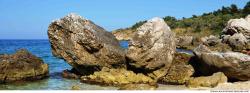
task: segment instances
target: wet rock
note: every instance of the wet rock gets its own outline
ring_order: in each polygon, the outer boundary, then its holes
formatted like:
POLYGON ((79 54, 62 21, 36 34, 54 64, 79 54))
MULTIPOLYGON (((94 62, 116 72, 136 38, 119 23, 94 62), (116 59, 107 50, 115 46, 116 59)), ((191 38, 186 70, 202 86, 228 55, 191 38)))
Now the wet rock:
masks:
POLYGON ((157 84, 153 85, 145 84, 128 84, 120 86, 119 90, 154 90, 159 86, 157 84))
POLYGON ((194 66, 196 70, 194 71, 199 71, 204 75, 208 75, 215 72, 223 72, 229 79, 246 80, 250 80, 250 56, 241 53, 235 52, 223 52, 225 53, 211 51, 205 52, 204 51, 202 52, 195 51, 196 58, 200 59, 198 61, 197 59, 195 65, 199 64, 199 66, 194 66))
POLYGON ((128 62, 134 72, 136 68, 138 72, 147 73, 151 74, 150 76, 155 77, 153 78, 157 79, 165 75, 166 75, 167 71, 169 68, 172 62, 175 51, 176 46, 175 43, 175 34, 171 31, 169 26, 165 23, 163 19, 159 18, 156 17, 147 21, 147 22, 137 29, 137 30, 129 43, 129 46, 127 56, 128 62))
POLYGON ((74 69, 69 70, 67 69, 62 72, 62 76, 63 78, 72 79, 80 79, 81 76, 79 72, 74 69))
POLYGON ((105 85, 109 85, 118 86, 129 84, 155 84, 156 82, 151 78, 140 73, 137 74, 132 71, 129 71, 125 69, 112 69, 104 68, 100 71, 96 72, 92 75, 86 76, 82 76, 81 78, 81 82, 93 84, 105 85))
POLYGON ((227 82, 227 78, 222 72, 219 72, 215 73, 211 76, 204 76, 198 77, 194 77, 190 79, 189 80, 186 84, 186 86, 191 88, 204 87, 215 87, 220 83, 225 83, 227 82))
POLYGON ((169 70, 168 71, 167 75, 162 78, 161 77, 160 83, 171 84, 185 84, 186 81, 190 79, 190 78, 193 74, 194 72, 194 68, 190 65, 188 63, 191 57, 192 56, 187 54, 181 53, 175 53, 175 57, 171 66, 169 70))
POLYGON ((102 69, 102 67, 117 68, 125 68, 125 53, 121 47, 120 48, 119 42, 114 36, 112 33, 106 31, 106 30, 99 26, 95 24, 91 21, 80 16, 75 14, 70 14, 60 19, 52 22, 49 27, 48 30, 49 42, 50 40, 53 55, 57 57, 62 58, 67 61, 68 65, 69 64, 79 72, 82 74, 90 74, 94 72, 94 71, 98 71, 102 69))
POLYGON ((25 49, 20 49, 14 54, 9 55, 7 54, 0 55, 0 83, 5 83, 17 81, 29 81, 38 80, 43 78, 48 77, 49 73, 48 66, 48 64, 45 64, 42 59, 39 58, 34 55, 33 55, 25 49))
POLYGON ((188 46, 192 45, 193 40, 193 36, 180 36, 176 38, 176 46, 180 48, 186 48, 184 47, 188 46))

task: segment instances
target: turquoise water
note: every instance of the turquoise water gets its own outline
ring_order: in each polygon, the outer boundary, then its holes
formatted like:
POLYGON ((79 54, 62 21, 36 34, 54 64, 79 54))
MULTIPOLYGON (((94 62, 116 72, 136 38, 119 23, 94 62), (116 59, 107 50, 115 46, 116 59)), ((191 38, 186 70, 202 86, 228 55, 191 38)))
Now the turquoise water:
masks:
MULTIPOLYGON (((13 84, 0 84, 0 89, 3 90, 51 90, 66 90, 70 89, 74 85, 78 85, 82 88, 80 89, 91 90, 109 90, 118 89, 114 87, 104 87, 97 85, 93 85, 82 83, 81 84, 79 80, 65 79, 61 77, 61 72, 66 69, 71 69, 71 68, 64 60, 53 57, 51 53, 50 44, 48 40, 0 40, 0 54, 9 53, 7 54, 15 53, 15 51, 21 48, 25 48, 27 49, 35 55, 41 58, 42 58, 45 63, 49 64, 50 77, 46 79, 30 82, 25 82, 13 84)), ((123 48, 127 48, 128 46, 128 42, 126 41, 121 41, 120 43, 123 48)), ((191 53, 190 51, 178 49, 176 50, 180 52, 191 53)))

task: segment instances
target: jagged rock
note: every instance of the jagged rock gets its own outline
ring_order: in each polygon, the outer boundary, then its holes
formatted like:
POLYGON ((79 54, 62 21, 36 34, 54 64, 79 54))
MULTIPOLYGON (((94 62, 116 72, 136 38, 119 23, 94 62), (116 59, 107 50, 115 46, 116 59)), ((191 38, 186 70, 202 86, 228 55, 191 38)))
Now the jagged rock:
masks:
POLYGON ((9 55, 6 54, 0 55, 0 83, 5 83, 17 81, 36 80, 48 77, 49 74, 48 65, 43 62, 42 59, 39 58, 35 56, 30 53, 25 49, 19 49, 15 54, 9 55))
POLYGON ((215 87, 220 83, 225 83, 227 82, 227 78, 222 72, 219 72, 215 73, 211 76, 204 76, 198 77, 194 77, 190 79, 189 80, 186 84, 187 87, 195 88, 200 87, 215 87))
POLYGON ((244 36, 242 33, 237 33, 235 34, 230 37, 229 37, 228 41, 229 45, 233 48, 231 49, 234 49, 234 51, 238 51, 247 49, 248 47, 248 41, 244 36))
POLYGON ((94 72, 95 71, 99 71, 102 67, 117 68, 121 68, 119 67, 125 68, 125 53, 121 47, 120 48, 119 42, 114 36, 112 33, 108 32, 104 29, 103 28, 96 25, 91 21, 80 16, 75 14, 70 14, 60 19, 52 22, 49 27, 48 30, 49 42, 50 40, 53 55, 57 57, 65 59, 68 63, 69 64, 79 72, 82 74, 90 74, 94 72))
POLYGON ((250 23, 245 20, 246 19, 240 18, 242 19, 232 19, 228 21, 227 26, 223 29, 222 33, 223 31, 223 34, 227 35, 231 35, 231 36, 235 34, 236 33, 241 33, 247 38, 249 38, 250 34, 250 23))
POLYGON ((143 84, 129 84, 121 86, 120 86, 119 90, 155 90, 158 86, 159 85, 155 85, 143 84))
POLYGON ((190 79, 190 78, 193 74, 194 72, 194 68, 190 65, 188 63, 191 57, 192 56, 184 53, 175 53, 175 57, 171 66, 169 70, 168 71, 167 75, 163 77, 160 81, 161 83, 170 84, 185 84, 186 81, 190 79))
POLYGON ((193 36, 180 36, 176 38, 176 46, 181 48, 185 48, 184 47, 192 45, 193 40, 193 36))
POLYGON ((220 39, 217 37, 213 35, 208 36, 210 37, 205 37, 201 38, 201 40, 203 43, 204 44, 208 46, 214 46, 220 43, 221 43, 221 39, 220 39))
POLYGON ((132 71, 129 71, 125 69, 112 69, 104 68, 100 71, 96 72, 92 75, 86 76, 82 76, 81 78, 81 82, 93 84, 105 85, 109 85, 118 86, 129 84, 155 84, 156 82, 152 79, 151 78, 140 73, 137 74, 132 71))
MULTIPOLYGON (((199 60, 195 63, 196 65, 199 64, 199 66, 194 66, 196 70, 194 71, 198 71, 204 75, 208 75, 215 72, 223 72, 229 79, 246 80, 250 80, 250 56, 241 53, 235 52, 227 52, 223 53, 211 51, 208 50, 204 52, 198 51, 197 52, 197 48, 195 52, 194 52, 196 56, 199 60)), ((204 45, 203 47, 205 47, 204 45)))
POLYGON ((175 51, 176 46, 175 43, 175 34, 171 31, 169 26, 165 23, 163 19, 159 18, 156 17, 147 21, 147 22, 137 29, 137 30, 129 43, 129 46, 127 56, 128 62, 129 60, 129 65, 134 69, 139 69, 138 72, 145 71, 142 73, 153 73, 149 76, 155 77, 153 78, 157 79, 165 75, 166 75, 167 71, 169 68, 172 62, 175 51))

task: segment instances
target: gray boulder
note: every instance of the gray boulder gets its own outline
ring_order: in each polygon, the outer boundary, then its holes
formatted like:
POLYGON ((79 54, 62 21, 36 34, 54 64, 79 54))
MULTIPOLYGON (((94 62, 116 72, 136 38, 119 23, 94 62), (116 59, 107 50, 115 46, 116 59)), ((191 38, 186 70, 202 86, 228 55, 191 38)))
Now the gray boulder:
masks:
POLYGON ((96 25, 91 21, 80 16, 72 13, 58 20, 54 21, 49 25, 48 32, 49 40, 51 44, 52 52, 54 56, 61 58, 67 61, 68 65, 69 64, 78 71, 82 74, 90 74, 94 72, 94 71, 101 70, 102 67, 117 68, 121 67, 125 69, 125 53, 121 47, 120 48, 119 42, 114 36, 112 33, 108 32, 100 26, 96 25))
POLYGON ((129 43, 128 54, 127 52, 127 57, 129 61, 129 65, 133 68, 138 69, 142 69, 138 71, 144 71, 147 73, 155 73, 153 74, 154 78, 158 78, 163 76, 166 75, 167 71, 169 68, 172 62, 174 55, 176 47, 175 42, 175 34, 171 31, 169 26, 165 23, 163 19, 157 17, 147 21, 147 22, 140 27, 139 27, 129 43))

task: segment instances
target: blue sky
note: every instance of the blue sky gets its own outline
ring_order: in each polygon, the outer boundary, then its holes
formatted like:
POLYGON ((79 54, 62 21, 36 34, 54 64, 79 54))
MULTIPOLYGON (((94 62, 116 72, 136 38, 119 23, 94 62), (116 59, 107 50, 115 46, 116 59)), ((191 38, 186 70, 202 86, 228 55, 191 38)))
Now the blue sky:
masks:
POLYGON ((51 21, 62 17, 72 12, 79 14, 84 17, 91 20, 97 24, 101 26, 110 31, 115 29, 128 27, 141 20, 149 19, 156 16, 160 17, 169 16, 174 16, 178 18, 189 17, 193 15, 201 15, 202 13, 209 12, 216 10, 224 6, 230 6, 231 4, 235 4, 241 8, 250 0, 0 0, 0 39, 47 39, 47 28, 51 21))

